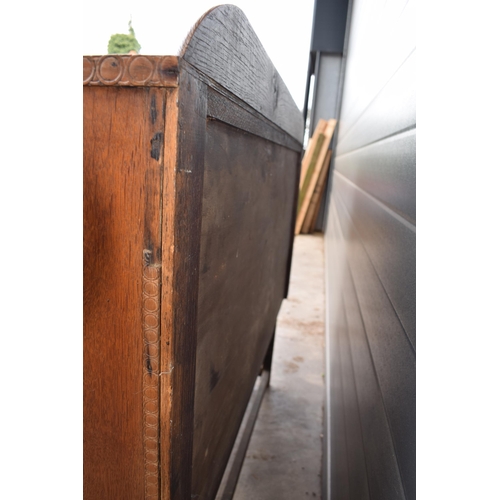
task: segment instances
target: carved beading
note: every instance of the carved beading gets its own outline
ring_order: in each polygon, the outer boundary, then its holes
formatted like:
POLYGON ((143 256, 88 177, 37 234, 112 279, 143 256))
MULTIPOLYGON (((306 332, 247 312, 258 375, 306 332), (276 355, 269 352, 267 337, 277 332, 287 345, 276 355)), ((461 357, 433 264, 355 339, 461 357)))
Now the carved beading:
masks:
POLYGON ((178 58, 173 56, 115 55, 106 55, 102 56, 83 56, 83 85, 96 86, 142 86, 165 87, 174 87, 178 85, 178 72, 177 68, 178 58))
POLYGON ((145 500, 157 500, 159 491, 159 477, 158 473, 159 465, 159 378, 160 365, 159 361, 160 301, 160 283, 161 267, 157 265, 150 265, 148 252, 144 252, 143 278, 143 347, 144 351, 143 362, 143 433, 145 477, 145 500))

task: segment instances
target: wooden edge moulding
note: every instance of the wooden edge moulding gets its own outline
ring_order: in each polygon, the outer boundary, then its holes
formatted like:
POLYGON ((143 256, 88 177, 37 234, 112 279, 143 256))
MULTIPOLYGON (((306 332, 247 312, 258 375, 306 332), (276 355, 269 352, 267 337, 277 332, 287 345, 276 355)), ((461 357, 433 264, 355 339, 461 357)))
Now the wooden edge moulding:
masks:
MULTIPOLYGON (((288 288, 299 188, 306 185, 300 210, 315 198, 320 170, 301 173, 303 116, 240 8, 223 4, 205 13, 188 35, 179 56, 115 55, 83 56, 84 176, 83 230, 84 260, 84 388, 84 496, 85 500, 120 499, 149 500, 214 500, 246 410, 255 418, 263 394, 255 407, 246 409, 259 374, 268 386, 277 313, 288 288)), ((321 167, 334 128, 327 121, 315 137, 320 150, 307 153, 321 167)), ((242 463, 234 464, 223 498, 231 497, 242 463)), ((248 444, 253 423, 248 424, 242 442, 248 444)), ((244 449, 235 454, 243 461, 244 449)))
POLYGON ((301 175, 299 187, 299 192, 297 214, 295 229, 295 234, 313 232, 318 213, 322 195, 324 191, 332 153, 329 148, 335 128, 337 120, 331 119, 327 121, 320 119, 305 151, 301 165, 301 175))

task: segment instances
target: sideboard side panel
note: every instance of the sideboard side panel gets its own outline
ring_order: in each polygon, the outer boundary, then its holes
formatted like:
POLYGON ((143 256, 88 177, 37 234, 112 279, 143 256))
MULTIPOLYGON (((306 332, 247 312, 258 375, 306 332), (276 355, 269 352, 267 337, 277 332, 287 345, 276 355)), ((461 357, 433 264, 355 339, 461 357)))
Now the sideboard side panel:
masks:
POLYGON ((288 278, 288 261, 299 153, 283 146, 216 120, 208 120, 207 125, 200 266, 193 459, 193 494, 196 498, 212 500, 215 496, 255 382, 273 334, 276 320, 288 278))
POLYGON ((207 88, 205 84, 183 69, 181 63, 179 75, 178 104, 177 155, 175 174, 174 241, 173 251, 172 324, 172 361, 171 372, 172 398, 169 461, 170 459, 169 489, 170 497, 163 491, 165 500, 183 500, 191 498, 194 394, 197 347, 197 321, 200 243, 205 147, 205 137, 207 106, 207 88))
POLYGON ((160 225, 164 130, 165 88, 94 87, 86 86, 84 90, 84 389, 84 495, 86 500, 113 498, 140 500, 158 498, 159 479, 154 467, 159 461, 156 434, 158 430, 159 332, 161 265, 161 236, 160 225))

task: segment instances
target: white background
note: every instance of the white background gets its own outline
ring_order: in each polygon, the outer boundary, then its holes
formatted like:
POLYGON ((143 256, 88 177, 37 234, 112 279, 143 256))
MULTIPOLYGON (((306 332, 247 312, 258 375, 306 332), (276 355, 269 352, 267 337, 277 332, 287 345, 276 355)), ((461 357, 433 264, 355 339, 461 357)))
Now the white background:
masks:
MULTIPOLYGON (((137 40, 141 46, 141 54, 150 55, 177 55, 184 40, 191 28, 206 11, 219 4, 213 0, 172 1, 162 0, 143 0, 137 1, 125 0, 85 1, 83 21, 84 26, 83 55, 98 55, 107 53, 107 46, 110 36, 115 33, 128 33, 128 23, 131 18, 137 40)), ((231 3, 242 9, 289 90, 299 109, 303 108, 312 27, 314 0, 303 0, 292 2, 281 0, 237 0, 231 3)))

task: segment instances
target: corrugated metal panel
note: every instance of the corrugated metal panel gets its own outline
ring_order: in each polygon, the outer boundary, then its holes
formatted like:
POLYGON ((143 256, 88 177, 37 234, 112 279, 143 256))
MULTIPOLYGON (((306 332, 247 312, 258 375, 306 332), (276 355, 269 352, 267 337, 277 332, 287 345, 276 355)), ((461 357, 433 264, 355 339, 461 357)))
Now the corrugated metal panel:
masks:
POLYGON ((342 124, 342 136, 337 145, 337 154, 341 155, 395 134, 399 131, 415 127, 416 81, 416 53, 412 52, 411 56, 406 60, 393 77, 374 99, 361 115, 349 122, 346 116, 342 124))
MULTIPOLYGON (((412 54, 415 49, 415 0, 409 0, 397 18, 391 17, 392 11, 386 12, 381 1, 376 0, 372 3, 368 2, 365 11, 355 0, 353 10, 353 22, 350 33, 346 71, 346 81, 342 106, 342 117, 346 124, 351 123, 359 117, 394 76, 412 54)), ((339 129, 339 141, 342 141, 343 127, 339 129)))
POLYGON ((347 252, 347 265, 350 269, 373 362, 383 399, 388 421, 391 428, 393 442, 401 472, 402 482, 409 487, 415 479, 415 354, 400 320, 377 274, 376 270, 363 245, 362 240, 342 202, 336 203, 343 234, 350 233, 347 252))
POLYGON ((414 0, 354 0, 338 134, 338 146, 334 160, 335 170, 328 192, 326 244, 328 314, 327 319, 327 396, 326 415, 330 421, 328 441, 332 458, 326 472, 331 483, 324 499, 352 498, 368 498, 376 500, 416 498, 415 473, 415 369, 416 362, 415 299, 415 258, 416 236, 415 182, 416 174, 415 141, 415 65, 414 0))
MULTIPOLYGON (((356 241, 358 247, 363 250, 381 285, 384 296, 388 297, 390 303, 386 306, 393 309, 400 321, 405 333, 414 350, 416 344, 415 321, 415 243, 416 235, 411 226, 402 219, 398 219, 374 201, 344 180, 337 174, 334 181, 334 197, 340 203, 345 211, 344 227, 350 231, 350 237, 356 241)), ((384 317, 383 309, 378 316, 384 317)))
MULTIPOLYGON (((348 443, 347 453, 355 457, 356 463, 354 470, 365 470, 370 499, 383 499, 388 500, 404 498, 397 459, 392 440, 390 428, 373 360, 350 269, 345 257, 352 251, 343 233, 335 205, 329 215, 329 259, 327 263, 329 283, 333 281, 339 285, 328 290, 330 306, 334 296, 340 295, 335 308, 330 311, 331 316, 329 336, 326 343, 337 347, 345 331, 348 335, 356 392, 349 397, 356 397, 358 403, 361 440, 363 444, 363 454, 356 454, 352 441, 348 443)), ((340 419, 344 421, 345 404, 343 402, 350 387, 346 383, 341 394, 337 385, 350 376, 335 355, 330 355, 330 370, 331 382, 327 413, 333 423, 340 419)), ((332 494, 323 496, 331 499, 347 498, 338 494, 336 483, 340 481, 339 472, 336 468, 343 455, 342 450, 332 445, 331 477, 332 485, 332 494)), ((332 442, 338 442, 341 438, 335 435, 337 429, 332 425, 332 442)))
POLYGON ((335 170, 344 175, 348 180, 380 201, 415 225, 416 215, 416 154, 415 150, 416 142, 416 129, 408 131, 371 144, 335 158, 335 170))
POLYGON ((343 307, 339 314, 345 317, 345 327, 339 331, 338 339, 339 345, 339 353, 340 367, 343 391, 343 409, 345 416, 345 432, 349 482, 349 489, 351 494, 351 498, 359 500, 369 499, 369 488, 366 467, 363 437, 355 378, 351 353, 350 340, 348 329, 349 320, 347 320, 346 299, 344 298, 343 303, 343 307))

